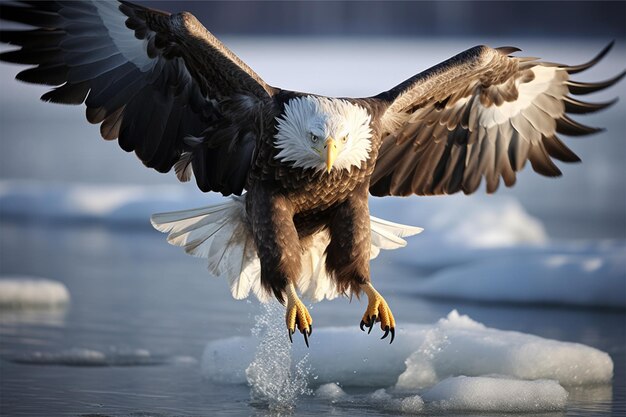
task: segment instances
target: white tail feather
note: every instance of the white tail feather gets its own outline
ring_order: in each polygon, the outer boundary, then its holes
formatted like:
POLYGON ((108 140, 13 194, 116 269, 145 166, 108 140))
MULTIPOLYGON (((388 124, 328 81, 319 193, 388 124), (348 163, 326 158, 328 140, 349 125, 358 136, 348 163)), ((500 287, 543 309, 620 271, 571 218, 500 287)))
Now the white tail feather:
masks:
MULTIPOLYGON (((152 225, 161 232, 168 233, 168 243, 183 247, 186 252, 194 256, 208 258, 208 271, 217 276, 225 275, 229 280, 232 296, 237 299, 246 298, 252 291, 263 303, 269 299, 269 294, 263 290, 260 280, 260 264, 245 212, 245 197, 233 197, 225 203, 201 208, 156 214, 151 217, 152 225)), ((326 260, 325 251, 330 239, 325 230, 313 236, 310 246, 302 259, 302 274, 298 282, 298 288, 304 297, 317 301, 334 298, 339 295, 333 280, 326 272, 325 264, 326 260)), ((381 249, 391 250, 406 246, 406 241, 402 238, 420 233, 424 229, 390 222, 370 216, 372 237, 370 259, 376 258, 381 249)))

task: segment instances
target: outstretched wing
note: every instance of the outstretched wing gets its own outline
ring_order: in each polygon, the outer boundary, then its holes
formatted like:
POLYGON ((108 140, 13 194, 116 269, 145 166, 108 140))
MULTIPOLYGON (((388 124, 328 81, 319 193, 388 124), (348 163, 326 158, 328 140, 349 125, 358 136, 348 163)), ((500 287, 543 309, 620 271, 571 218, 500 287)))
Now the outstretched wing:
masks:
POLYGON ((557 133, 574 136, 589 134, 600 130, 581 125, 569 118, 568 114, 587 113, 602 109, 613 103, 586 103, 569 96, 586 94, 611 86, 624 76, 625 72, 610 80, 599 83, 581 83, 570 80, 570 75, 587 69, 600 60, 610 49, 611 43, 593 61, 577 66, 567 66, 538 61, 534 58, 515 58, 507 55, 519 50, 508 47, 494 49, 484 46, 475 47, 409 79, 396 87, 375 97, 390 104, 382 118, 383 140, 371 181, 370 193, 377 196, 394 195, 439 195, 459 192, 474 193, 484 177, 488 194, 497 190, 501 176, 508 187, 516 182, 516 172, 521 170, 528 159, 536 172, 550 177, 562 174, 551 158, 567 162, 579 161, 578 157, 557 137, 557 133))
POLYGON ((189 180, 192 168, 200 190, 240 194, 244 186, 256 140, 254 120, 263 104, 268 102, 273 92, 257 75, 210 33, 189 13, 170 14, 125 2, 83 1, 28 1, 18 5, 0 4, 0 15, 2 19, 36 26, 34 30, 0 30, 0 41, 22 47, 0 55, 1 60, 37 66, 19 72, 16 78, 26 82, 58 86, 42 96, 42 100, 68 104, 86 104, 89 123, 101 123, 101 134, 106 139, 117 139, 121 148, 129 152, 134 151, 144 164, 161 172, 168 172, 176 164, 177 177, 184 181, 189 180))

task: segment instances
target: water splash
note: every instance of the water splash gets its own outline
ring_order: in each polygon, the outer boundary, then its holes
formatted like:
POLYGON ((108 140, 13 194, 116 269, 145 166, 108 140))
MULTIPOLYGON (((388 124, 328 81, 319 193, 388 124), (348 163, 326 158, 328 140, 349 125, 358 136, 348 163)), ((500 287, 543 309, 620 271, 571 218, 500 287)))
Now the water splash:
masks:
POLYGON ((299 396, 304 395, 311 395, 312 391, 307 385, 310 368, 308 364, 308 354, 292 366, 291 350, 292 346, 288 339, 283 319, 284 315, 284 307, 276 301, 272 301, 261 305, 263 311, 255 317, 256 323, 252 331, 254 336, 259 342, 254 359, 245 371, 248 384, 251 388, 251 398, 253 402, 267 403, 271 411, 285 411, 293 409, 299 396))

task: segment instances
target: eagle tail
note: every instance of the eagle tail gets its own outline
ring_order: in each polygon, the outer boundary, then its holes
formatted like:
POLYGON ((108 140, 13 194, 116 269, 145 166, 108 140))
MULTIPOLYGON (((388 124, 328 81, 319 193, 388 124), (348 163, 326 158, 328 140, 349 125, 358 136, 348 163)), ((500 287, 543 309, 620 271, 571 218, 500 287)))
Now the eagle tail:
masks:
MULTIPOLYGON (((180 246, 190 255, 207 258, 209 272, 216 276, 226 276, 229 281, 233 298, 244 299, 252 292, 263 302, 268 301, 270 295, 262 288, 260 280, 260 263, 256 252, 253 237, 245 213, 245 195, 241 197, 231 197, 229 201, 220 204, 194 209, 155 214, 151 218, 151 223, 157 230, 168 234, 168 242, 173 245, 180 246)), ((298 287, 304 297, 316 301, 335 298, 338 294, 334 281, 326 272, 325 263, 325 250, 329 240, 327 232, 320 232, 313 237, 302 263, 302 275, 299 280, 298 287)), ((423 229, 390 222, 371 216, 372 241, 370 259, 376 258, 381 249, 391 250, 406 246, 406 241, 401 238, 420 233, 423 229)))
POLYGON ((251 291, 263 302, 269 300, 269 296, 262 288, 260 284, 260 263, 254 245, 253 237, 248 224, 245 211, 245 197, 232 196, 228 201, 215 205, 194 209, 155 214, 151 218, 152 226, 164 233, 168 233, 168 243, 181 247, 190 255, 208 259, 208 271, 215 276, 226 276, 230 284, 232 296, 236 299, 245 299, 251 291))

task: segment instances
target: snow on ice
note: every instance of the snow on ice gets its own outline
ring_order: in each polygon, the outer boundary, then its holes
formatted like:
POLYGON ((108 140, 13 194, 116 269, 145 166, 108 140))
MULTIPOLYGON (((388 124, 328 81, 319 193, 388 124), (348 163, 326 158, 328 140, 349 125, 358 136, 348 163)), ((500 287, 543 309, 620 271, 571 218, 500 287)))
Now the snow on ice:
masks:
POLYGON ((554 380, 521 380, 505 378, 487 377, 472 377, 460 376, 445 379, 427 391, 422 396, 423 400, 429 403, 431 408, 449 411, 456 410, 515 412, 523 412, 560 410, 565 408, 568 395, 566 390, 554 380))
POLYGON ((68 303, 70 299, 70 295, 65 285, 59 282, 47 279, 17 276, 0 276, 0 307, 5 308, 50 307, 60 306, 68 303))

